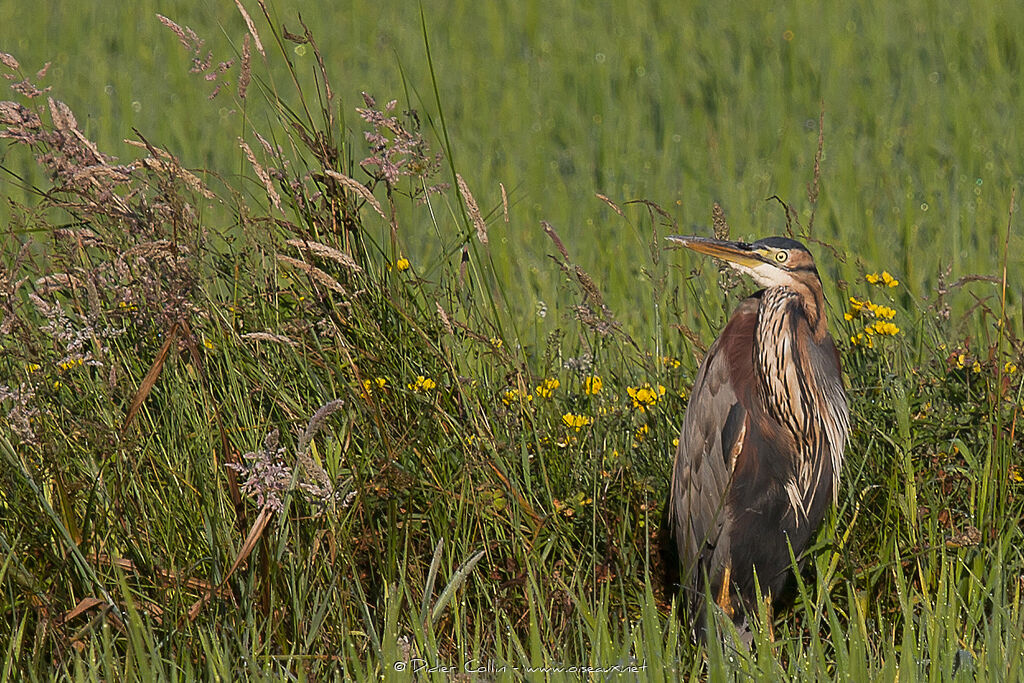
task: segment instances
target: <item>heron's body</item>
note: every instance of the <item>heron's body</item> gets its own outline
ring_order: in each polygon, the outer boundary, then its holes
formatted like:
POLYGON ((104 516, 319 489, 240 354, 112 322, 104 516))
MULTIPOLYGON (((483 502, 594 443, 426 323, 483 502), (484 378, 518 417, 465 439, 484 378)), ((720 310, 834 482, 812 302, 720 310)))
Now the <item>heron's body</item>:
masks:
POLYGON ((694 249, 722 258, 766 287, 741 303, 701 364, 684 420, 674 463, 668 509, 669 530, 680 558, 680 581, 696 634, 702 636, 705 591, 709 591, 721 608, 739 624, 755 607, 755 581, 763 595, 778 599, 791 573, 790 549, 798 557, 810 542, 836 492, 848 427, 848 410, 841 379, 838 352, 826 328, 823 291, 812 258, 802 244, 783 238, 769 238, 750 245, 692 238, 673 238, 694 249))

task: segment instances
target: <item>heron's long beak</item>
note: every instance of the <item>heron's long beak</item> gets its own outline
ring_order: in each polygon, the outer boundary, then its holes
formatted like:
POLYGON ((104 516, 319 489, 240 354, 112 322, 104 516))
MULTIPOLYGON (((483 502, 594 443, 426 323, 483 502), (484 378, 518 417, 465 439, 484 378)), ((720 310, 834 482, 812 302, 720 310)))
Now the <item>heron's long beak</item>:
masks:
POLYGON ((685 236, 673 235, 666 238, 676 242, 692 250, 712 256, 741 266, 754 267, 765 261, 750 243, 721 240, 695 236, 685 236))

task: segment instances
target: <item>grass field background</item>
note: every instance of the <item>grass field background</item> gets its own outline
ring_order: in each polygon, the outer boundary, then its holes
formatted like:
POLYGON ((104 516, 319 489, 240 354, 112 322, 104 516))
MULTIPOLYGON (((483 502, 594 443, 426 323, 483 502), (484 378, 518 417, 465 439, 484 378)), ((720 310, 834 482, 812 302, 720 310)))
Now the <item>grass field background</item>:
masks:
POLYGON ((83 135, 123 165, 147 156, 163 159, 112 185, 51 172, 35 159, 56 145, 2 140, 4 337, 0 344, 0 445, 4 457, 0 552, 3 677, 352 677, 409 675, 395 665, 419 657, 436 666, 496 662, 495 678, 575 678, 576 672, 525 673, 526 666, 647 666, 646 676, 926 679, 1020 676, 1024 556, 1021 529, 1022 240, 1012 198, 1020 191, 1024 8, 910 1, 752 10, 747 4, 521 3, 513 12, 490 3, 300 5, 245 3, 267 57, 250 44, 252 82, 244 99, 237 90, 246 24, 235 3, 143 2, 116 5, 0 5, 0 49, 21 63, 3 72, 53 89, 37 98, 1 95, 38 111, 45 126, 60 128, 46 97, 67 103, 83 135), (775 643, 759 633, 756 652, 692 646, 657 587, 656 532, 673 446, 697 363, 738 297, 752 289, 694 255, 665 249, 667 234, 711 234, 711 205, 721 203, 735 239, 786 233, 787 212, 775 195, 792 208, 788 229, 812 246, 830 301, 830 326, 842 350, 854 427, 838 508, 812 548, 796 610, 778 617, 775 643), (359 166, 369 150, 363 91, 386 116, 415 108, 425 142, 444 155, 437 172, 386 183, 359 166), (156 14, 195 30, 213 63, 235 60, 215 81, 189 72, 191 54, 156 14), (450 186, 424 203, 411 194, 434 182, 450 186), (327 103, 316 52, 321 54, 334 97, 327 103), (317 45, 282 38, 303 32, 299 14, 317 45), (269 490, 281 496, 281 511, 263 505, 269 490))

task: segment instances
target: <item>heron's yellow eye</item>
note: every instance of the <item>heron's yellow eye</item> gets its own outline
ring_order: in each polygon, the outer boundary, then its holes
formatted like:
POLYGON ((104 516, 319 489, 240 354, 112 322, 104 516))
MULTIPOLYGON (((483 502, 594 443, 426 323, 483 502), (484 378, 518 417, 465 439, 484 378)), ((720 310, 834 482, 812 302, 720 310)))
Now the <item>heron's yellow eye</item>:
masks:
POLYGON ((778 263, 782 263, 786 261, 788 257, 788 253, 784 251, 780 251, 775 253, 775 259, 778 263))

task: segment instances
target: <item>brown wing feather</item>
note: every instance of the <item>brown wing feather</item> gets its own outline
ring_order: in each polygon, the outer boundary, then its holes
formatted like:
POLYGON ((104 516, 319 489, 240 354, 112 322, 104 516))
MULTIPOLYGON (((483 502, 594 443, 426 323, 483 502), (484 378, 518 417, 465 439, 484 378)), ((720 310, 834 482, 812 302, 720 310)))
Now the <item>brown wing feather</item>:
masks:
POLYGON ((704 591, 704 573, 708 575, 713 588, 720 582, 720 573, 729 554, 728 533, 721 533, 729 521, 725 512, 725 498, 739 446, 747 430, 749 396, 738 387, 751 387, 753 337, 757 319, 758 299, 752 296, 741 303, 720 336, 711 347, 699 370, 685 415, 674 464, 668 512, 668 519, 681 564, 681 585, 690 598, 691 608, 699 605, 704 591))

